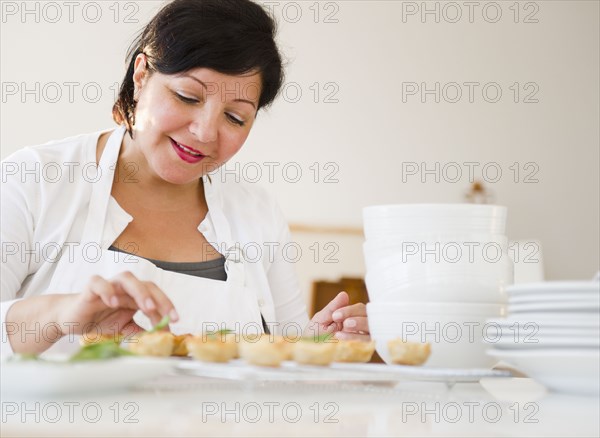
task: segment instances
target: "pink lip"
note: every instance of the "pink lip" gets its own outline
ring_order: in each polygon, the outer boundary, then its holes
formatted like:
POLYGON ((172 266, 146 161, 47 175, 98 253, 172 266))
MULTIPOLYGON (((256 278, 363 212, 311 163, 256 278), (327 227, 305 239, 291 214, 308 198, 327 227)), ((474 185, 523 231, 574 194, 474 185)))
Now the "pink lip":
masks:
MULTIPOLYGON (((174 140, 170 138, 171 144, 173 148, 179 157, 184 161, 191 164, 199 162, 206 157, 204 155, 198 156, 192 155, 180 148, 174 140)), ((194 152, 201 153, 201 152, 187 146, 183 145, 184 146, 194 151, 194 152)))

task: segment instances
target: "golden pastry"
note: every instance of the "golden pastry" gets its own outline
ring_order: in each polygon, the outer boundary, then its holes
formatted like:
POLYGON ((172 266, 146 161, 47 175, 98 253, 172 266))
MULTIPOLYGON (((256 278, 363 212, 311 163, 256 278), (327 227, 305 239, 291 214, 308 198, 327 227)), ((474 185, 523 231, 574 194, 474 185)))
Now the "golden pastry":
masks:
POLYGON ((362 363, 369 362, 375 350, 375 342, 373 341, 368 342, 357 340, 340 340, 338 343, 334 359, 335 362, 360 362, 362 363))
POLYGON ((234 351, 232 351, 233 356, 232 359, 237 359, 240 357, 239 354, 239 342, 241 341, 241 337, 239 334, 233 333, 229 332, 221 335, 222 336, 224 336, 225 343, 226 342, 230 344, 233 344, 235 347, 234 351))
POLYGON ((283 336, 279 336, 275 335, 274 337, 277 342, 279 342, 284 353, 284 360, 293 360, 294 342, 291 341, 283 336))
POLYGON ((388 341, 388 350, 390 354, 391 360, 394 364, 409 365, 422 365, 429 358, 431 351, 431 347, 429 343, 416 343, 403 341, 400 337, 399 338, 388 341))
POLYGON ((185 342, 186 339, 192 336, 191 334, 186 334, 182 335, 178 335, 174 336, 174 341, 173 350, 171 355, 180 357, 184 357, 188 355, 188 351, 185 342))
POLYGON ((196 359, 207 362, 226 362, 237 357, 238 353, 237 343, 235 341, 235 335, 207 334, 204 335, 188 337, 185 341, 186 346, 190 355, 196 359))
POLYGON ((140 355, 165 357, 170 356, 173 350, 175 336, 172 333, 164 331, 159 331, 157 332, 143 332, 127 338, 124 342, 124 346, 132 352, 140 355))
POLYGON ((111 340, 118 344, 120 344, 124 337, 124 335, 120 333, 118 334, 113 333, 111 334, 95 335, 89 334, 85 334, 80 337, 79 340, 80 345, 83 346, 95 344, 102 342, 109 341, 111 340))
POLYGON ((301 364, 318 365, 329 365, 334 359, 337 346, 337 339, 328 337, 326 339, 302 338, 293 344, 293 360, 301 364))
POLYGON ((263 335, 259 337, 248 337, 242 340, 239 345, 239 351, 240 357, 249 363, 254 365, 278 367, 282 361, 287 360, 290 354, 290 350, 288 346, 288 342, 280 336, 263 335))

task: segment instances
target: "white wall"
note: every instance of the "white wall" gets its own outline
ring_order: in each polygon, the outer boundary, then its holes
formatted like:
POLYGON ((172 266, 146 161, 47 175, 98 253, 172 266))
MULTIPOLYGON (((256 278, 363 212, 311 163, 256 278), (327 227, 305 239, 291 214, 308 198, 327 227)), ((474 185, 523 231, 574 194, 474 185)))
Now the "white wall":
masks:
MULTIPOLYGON (((282 98, 260 118, 237 160, 248 177, 253 179, 255 167, 242 166, 260 162, 263 173, 259 182, 277 196, 291 223, 362 227, 361 208, 372 204, 410 202, 461 202, 469 184, 468 168, 462 165, 463 176, 456 182, 405 175, 402 170, 409 162, 426 163, 427 169, 452 163, 477 162, 476 176, 481 177, 481 168, 488 162, 502 170, 501 179, 486 186, 494 192, 496 202, 509 207, 508 231, 510 239, 540 239, 543 249, 547 279, 590 278, 599 266, 599 3, 591 1, 554 1, 520 2, 517 24, 513 2, 477 2, 471 22, 465 2, 427 2, 427 8, 440 8, 439 24, 433 15, 402 15, 422 2, 380 1, 321 1, 316 24, 314 2, 279 2, 274 11, 280 22, 280 44, 289 61, 287 99, 282 98), (435 102, 431 94, 423 104, 419 95, 403 95, 403 82, 434 84, 477 82, 473 103, 469 102, 468 89, 462 85, 463 96, 457 103, 435 102), (486 83, 496 83, 503 93, 498 103, 486 103, 481 90, 486 83), (297 183, 287 182, 280 169, 289 162, 302 169, 302 176, 297 183), (267 162, 279 162, 273 180, 269 181, 267 162), (538 182, 526 183, 522 179, 535 168, 538 182), (534 90, 537 103, 524 103, 525 96, 534 90), (450 23, 457 11, 457 4, 464 15, 457 23, 450 23), (518 102, 509 86, 519 82, 518 102), (517 182, 511 166, 516 162, 520 170, 517 182), (303 92, 299 102, 292 101, 298 88, 303 92), (492 24, 498 5, 503 15, 492 24), (335 183, 323 182, 333 170, 335 183), (309 87, 318 82, 319 96, 309 87), (527 15, 538 23, 523 23, 527 15), (316 182, 314 164, 321 170, 316 182), (338 22, 324 23, 327 15, 338 22), (338 102, 324 103, 327 95, 338 102), (297 9, 303 16, 295 23, 297 9)), ((134 34, 160 5, 160 1, 120 2, 118 23, 114 23, 114 2, 99 2, 102 16, 97 23, 88 22, 97 14, 93 2, 78 2, 71 24, 65 2, 28 2, 29 9, 39 8, 39 12, 21 17, 22 2, 2 2, 1 59, 2 102, 0 128, 2 158, 20 147, 110 126, 114 86, 122 78, 125 51, 134 34), (82 96, 83 85, 88 85, 88 100, 94 99, 94 82, 100 86, 102 98, 93 104, 82 96), (66 82, 78 83, 71 103, 66 82), (23 94, 23 82, 30 90, 39 82, 39 93, 23 94), (53 104, 57 88, 50 83, 58 83, 63 95, 53 104), (57 23, 49 23, 59 9, 63 15, 57 23), (124 23, 125 15, 130 14, 139 23, 124 23)), ((341 273, 362 275, 360 237, 347 244, 337 236, 296 235, 304 246, 321 239, 339 242, 347 250, 339 263, 327 264, 305 257, 298 265, 305 286, 312 278, 341 273)), ((495 97, 490 87, 488 97, 495 97)))

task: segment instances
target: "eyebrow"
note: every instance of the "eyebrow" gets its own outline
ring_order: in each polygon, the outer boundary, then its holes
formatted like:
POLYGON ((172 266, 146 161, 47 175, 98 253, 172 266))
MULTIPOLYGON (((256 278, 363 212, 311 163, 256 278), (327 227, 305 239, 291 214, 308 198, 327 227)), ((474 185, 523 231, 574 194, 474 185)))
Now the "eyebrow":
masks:
MULTIPOLYGON (((184 73, 179 76, 184 77, 192 79, 199 83, 201 85, 208 91, 208 88, 206 84, 202 81, 194 76, 190 74, 184 73)), ((254 110, 256 107, 255 103, 249 100, 245 99, 235 99, 232 101, 237 102, 242 102, 247 103, 253 106, 254 110)))

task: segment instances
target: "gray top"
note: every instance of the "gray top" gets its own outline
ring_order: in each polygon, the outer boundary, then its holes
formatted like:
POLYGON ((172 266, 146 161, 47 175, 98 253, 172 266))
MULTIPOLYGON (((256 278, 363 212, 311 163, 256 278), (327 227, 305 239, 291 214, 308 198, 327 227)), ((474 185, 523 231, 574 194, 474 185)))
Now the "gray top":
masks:
MULTIPOLYGON (((163 261, 142 257, 144 258, 163 270, 170 271, 193 276, 225 281, 227 280, 227 275, 225 269, 225 257, 221 256, 220 258, 202 262, 175 262, 163 261)), ((128 253, 122 250, 117 247, 110 245, 109 250, 125 253, 128 253)))

